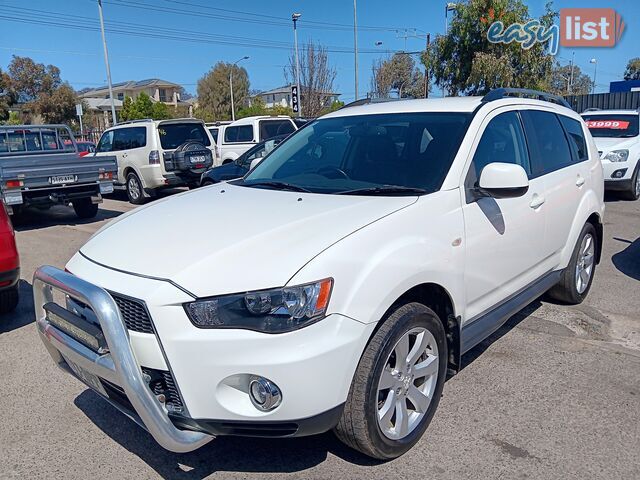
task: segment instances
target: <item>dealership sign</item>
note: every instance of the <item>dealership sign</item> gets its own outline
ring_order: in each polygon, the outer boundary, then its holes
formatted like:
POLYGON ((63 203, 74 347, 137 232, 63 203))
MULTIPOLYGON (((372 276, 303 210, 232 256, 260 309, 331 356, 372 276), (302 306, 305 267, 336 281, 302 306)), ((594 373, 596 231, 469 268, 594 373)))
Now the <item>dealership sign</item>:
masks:
MULTIPOLYGON (((523 49, 528 49, 537 43, 547 43, 549 53, 553 55, 557 53, 559 45, 567 47, 613 47, 618 43, 625 28, 625 24, 621 17, 615 10, 608 8, 572 8, 560 10, 560 25, 544 26, 540 21, 535 19, 523 24, 515 23, 506 27, 503 22, 499 20, 492 23, 487 32, 487 39, 492 43, 501 43, 508 44, 514 42, 520 43, 523 49)), ((490 10, 490 19, 495 15, 490 10)))

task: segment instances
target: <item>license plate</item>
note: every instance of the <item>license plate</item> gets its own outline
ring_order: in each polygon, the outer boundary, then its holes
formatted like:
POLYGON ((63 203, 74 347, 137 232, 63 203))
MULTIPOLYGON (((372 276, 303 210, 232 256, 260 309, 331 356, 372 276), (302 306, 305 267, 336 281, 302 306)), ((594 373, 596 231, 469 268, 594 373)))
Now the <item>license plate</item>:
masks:
POLYGON ((71 361, 64 357, 66 362, 72 370, 79 380, 80 380, 88 386, 102 395, 107 396, 107 393, 103 387, 101 382, 97 376, 89 372, 75 363, 71 361))
POLYGON ((77 176, 73 175, 61 175, 57 176, 53 176, 49 177, 49 183, 52 184, 62 184, 73 183, 77 181, 77 176))
POLYGON ((190 159, 191 163, 205 163, 207 157, 203 155, 198 155, 200 156, 192 156, 190 159))
POLYGON ((100 182, 100 193, 103 194, 108 194, 113 193, 114 190, 113 183, 109 182, 108 183, 104 182, 100 182))

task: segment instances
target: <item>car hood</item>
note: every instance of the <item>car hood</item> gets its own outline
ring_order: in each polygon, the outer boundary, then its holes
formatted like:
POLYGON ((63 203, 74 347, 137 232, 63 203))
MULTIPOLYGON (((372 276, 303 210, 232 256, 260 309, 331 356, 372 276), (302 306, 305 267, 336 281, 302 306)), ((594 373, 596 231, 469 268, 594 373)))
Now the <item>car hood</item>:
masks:
POLYGON ((623 149, 628 149, 633 145, 638 143, 638 137, 626 138, 594 137, 595 144, 600 152, 606 153, 612 150, 623 149))
POLYGON ((82 255, 99 264, 126 272, 170 280, 198 297, 284 286, 295 273, 320 252, 359 229, 415 202, 418 197, 371 197, 311 194, 243 187, 226 184, 216 184, 154 203, 116 220, 92 237, 80 250, 82 255))

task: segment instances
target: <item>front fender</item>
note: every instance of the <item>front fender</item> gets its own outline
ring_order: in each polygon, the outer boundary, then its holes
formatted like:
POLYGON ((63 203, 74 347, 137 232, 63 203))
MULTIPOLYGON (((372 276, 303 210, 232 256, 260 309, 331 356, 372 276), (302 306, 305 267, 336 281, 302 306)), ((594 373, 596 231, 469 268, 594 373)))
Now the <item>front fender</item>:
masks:
POLYGON ((400 296, 412 288, 423 283, 435 283, 444 288, 450 295, 457 315, 463 314, 463 298, 464 244, 456 240, 464 237, 464 228, 458 189, 449 191, 439 192, 420 198, 416 203, 379 220, 353 233, 317 255, 290 279, 289 284, 302 284, 329 277, 334 278, 334 285, 327 313, 339 313, 364 323, 376 323, 400 296))

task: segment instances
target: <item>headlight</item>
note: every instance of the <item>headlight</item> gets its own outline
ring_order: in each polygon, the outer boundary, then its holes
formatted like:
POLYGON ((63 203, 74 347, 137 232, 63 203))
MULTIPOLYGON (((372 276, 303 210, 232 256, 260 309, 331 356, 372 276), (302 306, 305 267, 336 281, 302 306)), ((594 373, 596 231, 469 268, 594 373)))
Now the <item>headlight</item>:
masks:
POLYGON ((202 299, 184 305, 187 314, 195 326, 202 328, 223 328, 246 329, 268 333, 282 333, 298 329, 320 320, 325 314, 331 294, 333 279, 325 279, 311 284, 220 296, 202 299))
POLYGON ((629 151, 625 149, 623 150, 615 150, 608 153, 604 158, 612 162, 622 162, 627 161, 629 153, 629 151))

